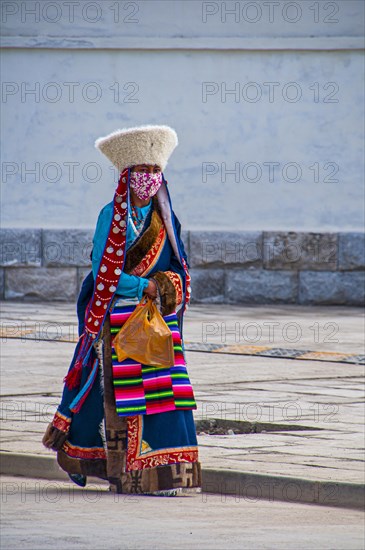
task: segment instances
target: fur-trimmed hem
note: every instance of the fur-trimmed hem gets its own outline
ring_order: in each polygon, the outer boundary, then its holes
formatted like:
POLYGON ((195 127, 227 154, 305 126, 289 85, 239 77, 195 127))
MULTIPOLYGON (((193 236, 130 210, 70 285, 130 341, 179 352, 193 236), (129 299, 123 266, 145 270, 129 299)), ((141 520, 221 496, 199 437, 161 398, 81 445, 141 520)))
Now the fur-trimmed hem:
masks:
POLYGON ((106 459, 85 459, 75 458, 68 456, 63 450, 59 450, 57 454, 57 461, 59 465, 65 472, 73 474, 79 474, 87 476, 92 476, 107 480, 106 459))
POLYGON ((57 451, 62 448, 63 445, 67 439, 69 433, 62 431, 54 426, 51 421, 48 425, 42 439, 42 442, 45 447, 57 451))

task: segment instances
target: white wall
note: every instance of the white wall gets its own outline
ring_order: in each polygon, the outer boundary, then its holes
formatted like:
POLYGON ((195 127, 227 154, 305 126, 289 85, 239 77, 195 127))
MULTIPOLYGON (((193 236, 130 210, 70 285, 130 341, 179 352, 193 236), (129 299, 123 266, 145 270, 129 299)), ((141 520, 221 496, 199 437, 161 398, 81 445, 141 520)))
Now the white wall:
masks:
MULTIPOLYGON (((83 20, 75 6, 75 20, 71 23, 61 1, 61 21, 54 23, 45 20, 58 15, 50 1, 48 11, 34 15, 34 21, 21 11, 21 2, 17 14, 5 13, 2 61, 2 227, 94 227, 99 209, 112 199, 117 175, 94 145, 95 139, 119 128, 148 123, 167 123, 177 130, 180 142, 165 172, 174 202, 174 208, 186 229, 363 230, 364 178, 363 149, 363 54, 359 45, 363 33, 362 2, 341 0, 331 3, 340 8, 334 15, 321 1, 318 5, 319 22, 312 21, 316 14, 308 8, 311 2, 281 2, 271 25, 267 9, 255 25, 243 20, 248 2, 226 2, 226 6, 240 9, 223 21, 223 2, 156 2, 116 2, 124 19, 138 7, 134 16, 139 22, 114 25, 106 2, 95 3, 101 10, 102 19, 94 24, 87 20, 99 13, 90 5, 83 20), (295 23, 286 22, 282 14, 293 18, 299 5, 302 17, 295 23), (273 181, 269 181, 268 163, 276 163, 273 181), (203 22, 203 10, 218 11, 203 22), (252 181, 256 169, 263 171, 257 183, 252 181), (228 170, 237 169, 239 173, 224 176, 224 166, 228 170), (269 97, 270 84, 276 82, 273 99, 269 97), (250 101, 256 91, 263 94, 257 101, 250 101), (68 163, 75 163, 73 181, 68 163), (297 169, 301 172, 300 181, 293 182, 297 169), (224 94, 224 88, 236 90, 236 94, 224 94), (256 163, 245 174, 246 163, 256 163), (73 99, 70 94, 71 82, 75 83, 73 99), (295 93, 302 94, 298 101, 292 101, 295 93), (118 87, 120 92, 119 103, 114 95, 118 87), (36 89, 36 94, 25 94, 28 89, 36 89), (326 17, 339 22, 323 22, 326 17), (97 165, 97 174, 89 163, 97 165), (36 167, 36 174, 26 173, 36 167)), ((264 8, 264 3, 255 1, 256 9, 264 8)))

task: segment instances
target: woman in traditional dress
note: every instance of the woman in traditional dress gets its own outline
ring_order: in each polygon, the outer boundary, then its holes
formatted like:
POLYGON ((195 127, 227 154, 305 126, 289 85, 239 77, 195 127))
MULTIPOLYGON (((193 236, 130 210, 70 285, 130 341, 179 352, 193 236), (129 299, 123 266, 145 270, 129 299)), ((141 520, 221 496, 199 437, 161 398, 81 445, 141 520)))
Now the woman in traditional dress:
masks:
POLYGON ((75 483, 85 487, 88 476, 95 476, 109 481, 110 490, 117 493, 133 493, 175 496, 179 489, 201 487, 201 473, 193 414, 196 404, 186 367, 182 333, 184 312, 190 297, 189 265, 181 236, 181 226, 173 210, 163 171, 171 154, 178 142, 176 132, 168 126, 143 126, 119 130, 97 140, 94 145, 117 167, 120 176, 114 199, 100 211, 93 240, 92 269, 84 281, 78 299, 79 338, 65 383, 61 402, 43 437, 43 445, 57 451, 57 462, 75 483), (174 364, 168 367, 145 365, 128 358, 119 362, 112 341, 144 296, 153 299, 172 333, 174 348, 174 364))

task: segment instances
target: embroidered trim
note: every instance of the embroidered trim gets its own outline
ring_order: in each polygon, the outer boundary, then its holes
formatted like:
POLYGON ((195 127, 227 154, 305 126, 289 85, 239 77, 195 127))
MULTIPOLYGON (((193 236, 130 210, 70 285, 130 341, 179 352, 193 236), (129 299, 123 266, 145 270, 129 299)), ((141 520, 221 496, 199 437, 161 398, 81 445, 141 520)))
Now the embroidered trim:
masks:
POLYGON ((62 449, 68 456, 72 458, 91 459, 106 459, 106 452, 104 448, 98 447, 93 447, 89 448, 85 447, 81 447, 73 445, 67 440, 63 445, 62 449))
POLYGON ((190 302, 191 294, 191 277, 188 270, 187 264, 184 258, 182 258, 182 261, 185 273, 186 279, 185 293, 184 308, 184 313, 187 308, 190 302))
POLYGON ((139 452, 143 449, 142 442, 142 436, 143 420, 141 415, 127 417, 127 428, 128 438, 126 468, 127 471, 140 470, 147 468, 152 468, 163 465, 185 462, 198 462, 198 446, 182 447, 175 447, 155 450, 150 452, 139 452))
POLYGON ((71 418, 68 417, 62 414, 58 411, 56 411, 56 412, 53 419, 52 424, 54 427, 63 432, 66 433, 69 431, 71 422, 71 418))
POLYGON ((131 274, 143 277, 152 271, 153 268, 157 262, 164 246, 167 238, 167 234, 164 226, 161 225, 159 232, 155 241, 148 252, 145 255, 138 265, 132 270, 131 274))

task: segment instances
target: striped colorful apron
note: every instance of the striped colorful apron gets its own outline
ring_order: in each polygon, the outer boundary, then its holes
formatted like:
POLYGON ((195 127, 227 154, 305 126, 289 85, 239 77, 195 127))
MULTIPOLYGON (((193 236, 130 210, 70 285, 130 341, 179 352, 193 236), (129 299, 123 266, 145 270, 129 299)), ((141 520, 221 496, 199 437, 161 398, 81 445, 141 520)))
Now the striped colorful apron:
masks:
MULTIPOLYGON (((180 334, 176 312, 163 317, 172 334, 174 349, 174 363, 170 368, 145 365, 128 358, 119 362, 114 348, 112 345, 112 375, 117 415, 124 416, 161 413, 174 410, 193 409, 197 408, 192 387, 188 375, 182 345, 182 339, 180 334)), ((136 303, 128 304, 128 300, 121 299, 116 301, 110 312, 111 339, 115 336, 130 316, 136 307, 136 303)))

